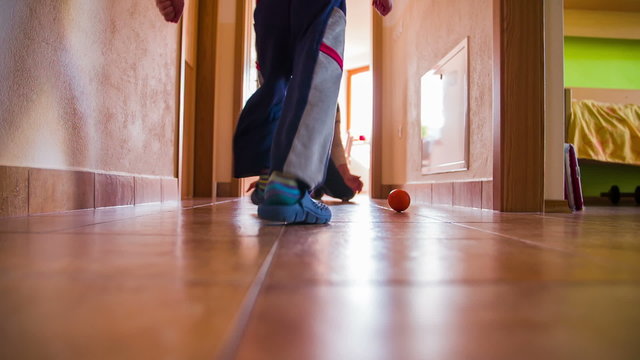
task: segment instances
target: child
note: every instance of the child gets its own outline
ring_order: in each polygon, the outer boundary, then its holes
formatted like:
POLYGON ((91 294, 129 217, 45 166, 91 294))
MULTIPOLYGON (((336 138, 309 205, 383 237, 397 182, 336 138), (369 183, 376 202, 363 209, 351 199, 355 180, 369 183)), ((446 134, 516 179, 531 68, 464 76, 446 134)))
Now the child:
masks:
MULTIPOLYGON (((240 116, 234 139, 234 176, 239 177, 260 176, 265 183, 264 200, 258 207, 258 216, 263 219, 288 223, 305 223, 320 224, 330 222, 331 212, 327 206, 311 199, 308 192, 323 181, 331 144, 338 92, 342 75, 342 58, 344 50, 344 34, 346 22, 346 9, 345 0, 258 0, 254 15, 258 61, 262 68, 264 83, 247 102, 240 116)), ((182 12, 182 0, 156 0, 159 9, 167 21, 177 21, 182 12)), ((388 14, 392 7, 392 0, 374 0, 373 5, 382 15, 388 14)))
MULTIPOLYGON (((347 162, 340 134, 340 111, 338 106, 336 115, 332 145, 331 146, 330 159, 327 166, 326 175, 323 183, 316 188, 311 195, 312 199, 320 200, 324 194, 345 201, 349 201, 358 193, 362 191, 363 183, 358 176, 351 174, 347 162)), ((247 191, 252 191, 251 196, 251 201, 256 205, 261 204, 264 200, 264 190, 268 181, 268 177, 264 176, 261 180, 251 183, 247 191)))

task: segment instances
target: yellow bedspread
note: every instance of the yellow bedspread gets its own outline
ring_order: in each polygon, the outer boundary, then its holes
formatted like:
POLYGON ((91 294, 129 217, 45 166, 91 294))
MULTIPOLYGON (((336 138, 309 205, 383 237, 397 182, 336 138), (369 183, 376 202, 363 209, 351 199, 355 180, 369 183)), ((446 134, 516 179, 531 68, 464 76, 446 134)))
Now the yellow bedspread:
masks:
POLYGON ((568 125, 567 142, 574 144, 579 158, 611 162, 640 165, 640 106, 634 104, 624 105, 600 103, 588 100, 572 101, 572 114, 568 125))

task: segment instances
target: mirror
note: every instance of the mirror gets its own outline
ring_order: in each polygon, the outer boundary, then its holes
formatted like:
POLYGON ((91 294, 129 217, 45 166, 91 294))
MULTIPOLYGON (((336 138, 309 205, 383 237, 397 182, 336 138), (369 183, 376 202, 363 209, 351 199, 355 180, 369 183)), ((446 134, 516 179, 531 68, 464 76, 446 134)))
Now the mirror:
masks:
POLYGON ((459 44, 433 68, 421 77, 421 107, 422 171, 424 175, 447 172, 467 170, 469 141, 468 130, 469 118, 468 95, 468 40, 466 39, 459 44))

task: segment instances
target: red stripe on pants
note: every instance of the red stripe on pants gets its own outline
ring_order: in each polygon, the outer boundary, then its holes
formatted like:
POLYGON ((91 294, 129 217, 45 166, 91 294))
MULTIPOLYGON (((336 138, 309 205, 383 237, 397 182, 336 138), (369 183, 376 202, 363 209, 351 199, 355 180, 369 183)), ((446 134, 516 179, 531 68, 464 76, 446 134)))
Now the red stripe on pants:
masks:
POLYGON ((323 42, 320 47, 320 51, 324 53, 333 59, 339 65, 342 70, 343 68, 343 60, 339 53, 334 49, 323 42))

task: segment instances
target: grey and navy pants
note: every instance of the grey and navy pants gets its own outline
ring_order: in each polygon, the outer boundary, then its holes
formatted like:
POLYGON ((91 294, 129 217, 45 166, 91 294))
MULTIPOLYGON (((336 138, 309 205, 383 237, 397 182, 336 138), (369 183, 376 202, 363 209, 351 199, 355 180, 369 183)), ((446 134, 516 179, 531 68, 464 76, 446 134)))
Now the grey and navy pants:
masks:
POLYGON ((248 101, 241 113, 234 138, 234 176, 247 177, 262 174, 265 170, 278 171, 295 177, 312 189, 324 180, 331 145, 337 101, 343 69, 344 37, 346 21, 346 9, 345 0, 259 0, 254 14, 258 60, 264 82, 248 101))

